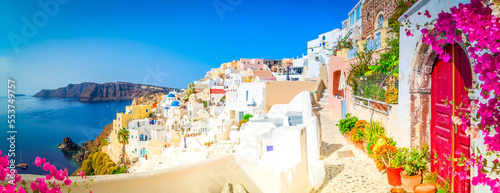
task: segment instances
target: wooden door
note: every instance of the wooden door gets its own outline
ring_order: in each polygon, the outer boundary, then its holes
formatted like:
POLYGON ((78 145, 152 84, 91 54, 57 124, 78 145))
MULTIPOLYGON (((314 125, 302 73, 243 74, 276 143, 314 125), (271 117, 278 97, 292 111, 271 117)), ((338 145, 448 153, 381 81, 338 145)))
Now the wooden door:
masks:
MULTIPOLYGON (((432 170, 437 172, 439 181, 449 180, 451 184, 452 174, 453 170, 457 172, 465 171, 466 169, 455 164, 452 169, 451 162, 447 158, 460 157, 454 153, 458 150, 469 156, 470 142, 469 137, 465 135, 463 125, 454 130, 452 119, 452 114, 458 115, 469 103, 467 92, 464 87, 472 88, 472 75, 471 68, 466 55, 459 45, 455 45, 454 52, 454 61, 445 62, 442 60, 437 60, 434 66, 432 74, 431 95, 431 148, 432 152, 437 154, 439 162, 432 164, 432 170), (455 105, 455 110, 451 103, 452 100, 455 105), (456 107, 461 104, 463 107, 456 107), (455 75, 452 74, 455 70, 455 75)), ((470 192, 470 180, 461 180, 455 177, 454 182, 454 192, 459 193, 466 193, 470 192)), ((452 56, 453 50, 452 46, 448 46, 445 51, 452 56)))

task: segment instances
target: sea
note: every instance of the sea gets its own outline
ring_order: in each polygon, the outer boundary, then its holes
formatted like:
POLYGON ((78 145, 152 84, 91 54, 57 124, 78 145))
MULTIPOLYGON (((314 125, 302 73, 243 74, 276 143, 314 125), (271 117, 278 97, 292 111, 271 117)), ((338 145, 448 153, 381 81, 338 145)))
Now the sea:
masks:
POLYGON ((13 120, 8 117, 8 97, 0 97, 0 118, 0 122, 3 129, 0 132, 0 148, 2 155, 6 155, 10 152, 15 152, 15 156, 10 157, 18 163, 23 162, 29 165, 28 169, 17 169, 19 174, 45 174, 47 173, 33 164, 36 157, 46 158, 46 160, 60 169, 66 168, 71 175, 78 167, 77 163, 71 158, 72 153, 64 153, 56 147, 62 142, 65 137, 71 138, 75 143, 79 144, 95 138, 100 134, 104 127, 112 122, 118 112, 123 112, 126 106, 130 105, 131 101, 87 103, 80 102, 75 99, 39 98, 28 96, 16 96, 14 103, 15 109, 15 126, 14 130, 18 133, 8 133, 10 129, 8 121, 13 120), (7 139, 15 134, 15 141, 7 139))

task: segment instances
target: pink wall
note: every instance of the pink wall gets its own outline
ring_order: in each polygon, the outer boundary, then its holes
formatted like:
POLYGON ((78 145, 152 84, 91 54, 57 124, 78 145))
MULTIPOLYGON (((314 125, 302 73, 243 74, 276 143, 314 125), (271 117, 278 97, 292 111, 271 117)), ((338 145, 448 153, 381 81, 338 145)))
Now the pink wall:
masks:
POLYGON ((344 92, 345 98, 341 99, 336 98, 333 93, 334 90, 338 90, 338 87, 333 89, 334 81, 340 81, 338 80, 334 80, 333 75, 337 70, 344 70, 344 75, 345 75, 349 74, 347 70, 349 66, 345 61, 343 57, 331 56, 330 57, 329 63, 328 86, 327 84, 328 90, 328 95, 329 95, 327 107, 328 107, 331 113, 334 120, 338 120, 342 118, 342 105, 341 101, 345 99, 346 101, 347 109, 347 113, 349 113, 349 105, 351 101, 352 97, 351 90, 350 92, 350 87, 347 88, 345 94, 344 92))

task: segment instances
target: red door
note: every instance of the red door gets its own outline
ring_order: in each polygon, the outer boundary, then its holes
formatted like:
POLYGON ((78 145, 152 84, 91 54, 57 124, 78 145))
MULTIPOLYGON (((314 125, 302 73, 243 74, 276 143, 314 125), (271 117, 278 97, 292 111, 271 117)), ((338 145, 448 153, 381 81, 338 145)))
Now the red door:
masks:
MULTIPOLYGON (((439 161, 436 163, 432 162, 432 170, 438 172, 438 177, 441 182, 448 179, 451 184, 452 174, 451 162, 447 160, 449 156, 460 157, 454 154, 453 150, 462 152, 469 156, 470 140, 463 130, 466 128, 458 127, 454 133, 452 118, 453 110, 456 116, 469 104, 468 94, 464 87, 472 88, 472 71, 466 55, 459 45, 455 45, 454 52, 455 50, 454 58, 455 68, 453 65, 453 61, 445 62, 441 60, 437 60, 432 73, 431 96, 431 144, 432 152, 437 154, 439 161), (454 99, 455 110, 451 104, 454 99), (455 72, 455 77, 453 82, 453 69, 455 72), (462 107, 456 107, 460 105, 462 103, 462 107)), ((459 193, 466 193, 470 192, 470 180, 460 180, 457 176, 454 180, 454 192, 459 193)), ((455 164, 453 170, 457 172, 465 171, 466 169, 455 164)), ((452 46, 449 46, 444 50, 452 56, 452 46)))

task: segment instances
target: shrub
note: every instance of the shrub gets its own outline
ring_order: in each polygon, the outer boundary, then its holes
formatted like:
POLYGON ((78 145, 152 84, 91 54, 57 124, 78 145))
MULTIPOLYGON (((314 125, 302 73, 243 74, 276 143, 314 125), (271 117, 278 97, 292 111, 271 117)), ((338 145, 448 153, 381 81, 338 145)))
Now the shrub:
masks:
POLYGON ((351 141, 356 142, 362 142, 364 137, 363 130, 362 128, 355 128, 350 131, 351 136, 349 137, 351 137, 351 141))
POLYGON ((350 132, 352 128, 354 128, 356 123, 358 120, 358 118, 354 116, 353 116, 349 113, 347 113, 345 119, 338 120, 340 121, 335 125, 339 127, 339 130, 342 135, 344 135, 350 132))
POLYGON ((251 117, 253 117, 253 115, 246 113, 248 114, 246 114, 241 118, 244 120, 248 122, 251 117))
POLYGON ((355 124, 355 128, 358 129, 362 129, 364 131, 365 128, 367 124, 367 121, 363 120, 358 120, 355 124))
POLYGON ((371 122, 365 126, 365 140, 370 142, 376 140, 382 136, 386 135, 385 134, 385 129, 380 121, 373 121, 371 122))
POLYGON ((125 173, 126 171, 126 166, 125 169, 124 169, 118 166, 110 159, 109 155, 101 151, 102 149, 102 144, 92 152, 87 159, 83 161, 82 166, 76 172, 83 171, 88 175, 102 175, 113 174, 113 172, 118 172, 125 173))
POLYGON ((396 88, 389 88, 385 94, 385 102, 389 104, 397 104, 398 102, 398 89, 396 88))

